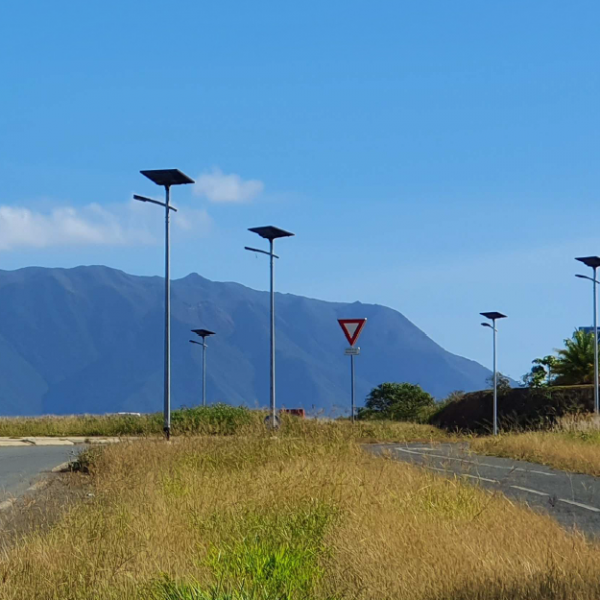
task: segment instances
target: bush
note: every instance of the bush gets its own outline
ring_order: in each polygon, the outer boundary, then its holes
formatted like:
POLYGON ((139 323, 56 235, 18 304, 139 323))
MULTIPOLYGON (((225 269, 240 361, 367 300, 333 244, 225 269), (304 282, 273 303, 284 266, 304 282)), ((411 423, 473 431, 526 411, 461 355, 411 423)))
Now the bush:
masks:
POLYGON ((365 407, 358 410, 358 419, 385 419, 401 421, 413 421, 422 422, 428 419, 435 407, 435 399, 418 385, 407 383, 383 383, 372 390, 366 400, 365 407))
MULTIPOLYGON (((593 408, 593 386, 557 386, 537 388, 512 388, 498 399, 498 413, 499 425, 502 430, 545 429, 553 427, 558 418, 568 414, 592 412, 593 408)), ((443 406, 429 421, 432 425, 453 431, 488 433, 492 429, 493 394, 491 390, 484 390, 464 394, 462 399, 443 406)))
POLYGON ((173 434, 181 434, 232 435, 244 427, 261 421, 262 413, 251 411, 245 407, 236 407, 222 403, 204 407, 183 408, 172 412, 171 418, 173 434))

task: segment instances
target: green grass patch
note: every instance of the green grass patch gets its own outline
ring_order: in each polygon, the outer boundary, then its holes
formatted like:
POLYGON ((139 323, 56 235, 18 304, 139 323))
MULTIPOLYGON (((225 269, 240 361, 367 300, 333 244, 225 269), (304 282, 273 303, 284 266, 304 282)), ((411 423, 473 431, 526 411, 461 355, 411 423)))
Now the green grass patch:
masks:
POLYGON ((291 511, 270 513, 255 510, 251 510, 241 518, 216 518, 208 522, 204 529, 204 534, 220 542, 212 544, 203 564, 210 570, 214 583, 208 590, 202 589, 200 584, 188 581, 177 581, 166 576, 153 584, 151 589, 152 597, 158 600, 302 600, 311 597, 325 571, 320 560, 330 552, 323 540, 328 528, 334 522, 337 512, 333 506, 313 501, 305 506, 295 506, 291 511))

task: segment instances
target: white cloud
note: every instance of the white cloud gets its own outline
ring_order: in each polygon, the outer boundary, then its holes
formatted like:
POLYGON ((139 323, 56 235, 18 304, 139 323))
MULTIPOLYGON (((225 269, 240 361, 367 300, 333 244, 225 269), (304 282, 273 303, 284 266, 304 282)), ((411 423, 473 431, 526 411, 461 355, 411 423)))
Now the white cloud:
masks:
POLYGON ((92 204, 81 208, 68 207, 56 207, 45 213, 22 207, 4 205, 0 207, 0 250, 9 250, 20 247, 45 248, 55 246, 84 245, 133 245, 154 243, 154 238, 145 227, 135 225, 132 212, 121 206, 115 210, 106 209, 97 204, 92 204))
MULTIPOLYGON (((163 241, 164 213, 159 210, 153 211, 135 201, 127 203, 104 206, 93 204, 82 207, 61 206, 44 211, 16 206, 0 205, 0 252, 20 248, 45 248, 63 246, 127 246, 154 245, 163 241)), ((182 231, 202 236, 209 233, 213 225, 212 219, 206 210, 192 209, 185 209, 173 214, 172 220, 174 227, 182 231)))
POLYGON ((181 230, 187 232, 191 232, 195 235, 206 235, 211 231, 214 223, 207 211, 203 209, 185 209, 185 211, 178 211, 173 218, 173 224, 181 230))
POLYGON ((238 203, 250 201, 263 191, 264 185, 262 181, 256 180, 250 180, 244 181, 238 174, 224 174, 219 168, 215 167, 212 171, 203 173, 198 176, 194 188, 194 194, 205 197, 210 201, 217 203, 238 203))

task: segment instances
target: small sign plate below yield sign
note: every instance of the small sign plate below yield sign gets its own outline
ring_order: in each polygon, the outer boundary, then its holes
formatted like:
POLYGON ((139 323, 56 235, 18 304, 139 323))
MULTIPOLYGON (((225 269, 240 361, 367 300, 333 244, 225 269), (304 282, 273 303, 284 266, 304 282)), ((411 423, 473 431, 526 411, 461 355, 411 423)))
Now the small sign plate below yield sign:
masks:
POLYGON ((352 347, 345 349, 344 354, 347 355, 353 355, 355 356, 360 354, 360 347, 352 347))

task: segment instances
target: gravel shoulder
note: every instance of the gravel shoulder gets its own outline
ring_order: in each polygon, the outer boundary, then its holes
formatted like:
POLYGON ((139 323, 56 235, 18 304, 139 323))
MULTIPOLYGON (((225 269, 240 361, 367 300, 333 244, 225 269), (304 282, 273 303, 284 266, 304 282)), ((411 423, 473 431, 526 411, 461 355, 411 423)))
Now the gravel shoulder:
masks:
POLYGON ((70 510, 76 505, 93 500, 94 496, 90 477, 81 473, 64 472, 46 474, 42 485, 36 486, 19 497, 8 507, 0 512, 0 552, 8 550, 24 537, 37 532, 44 532, 54 525, 70 510))

